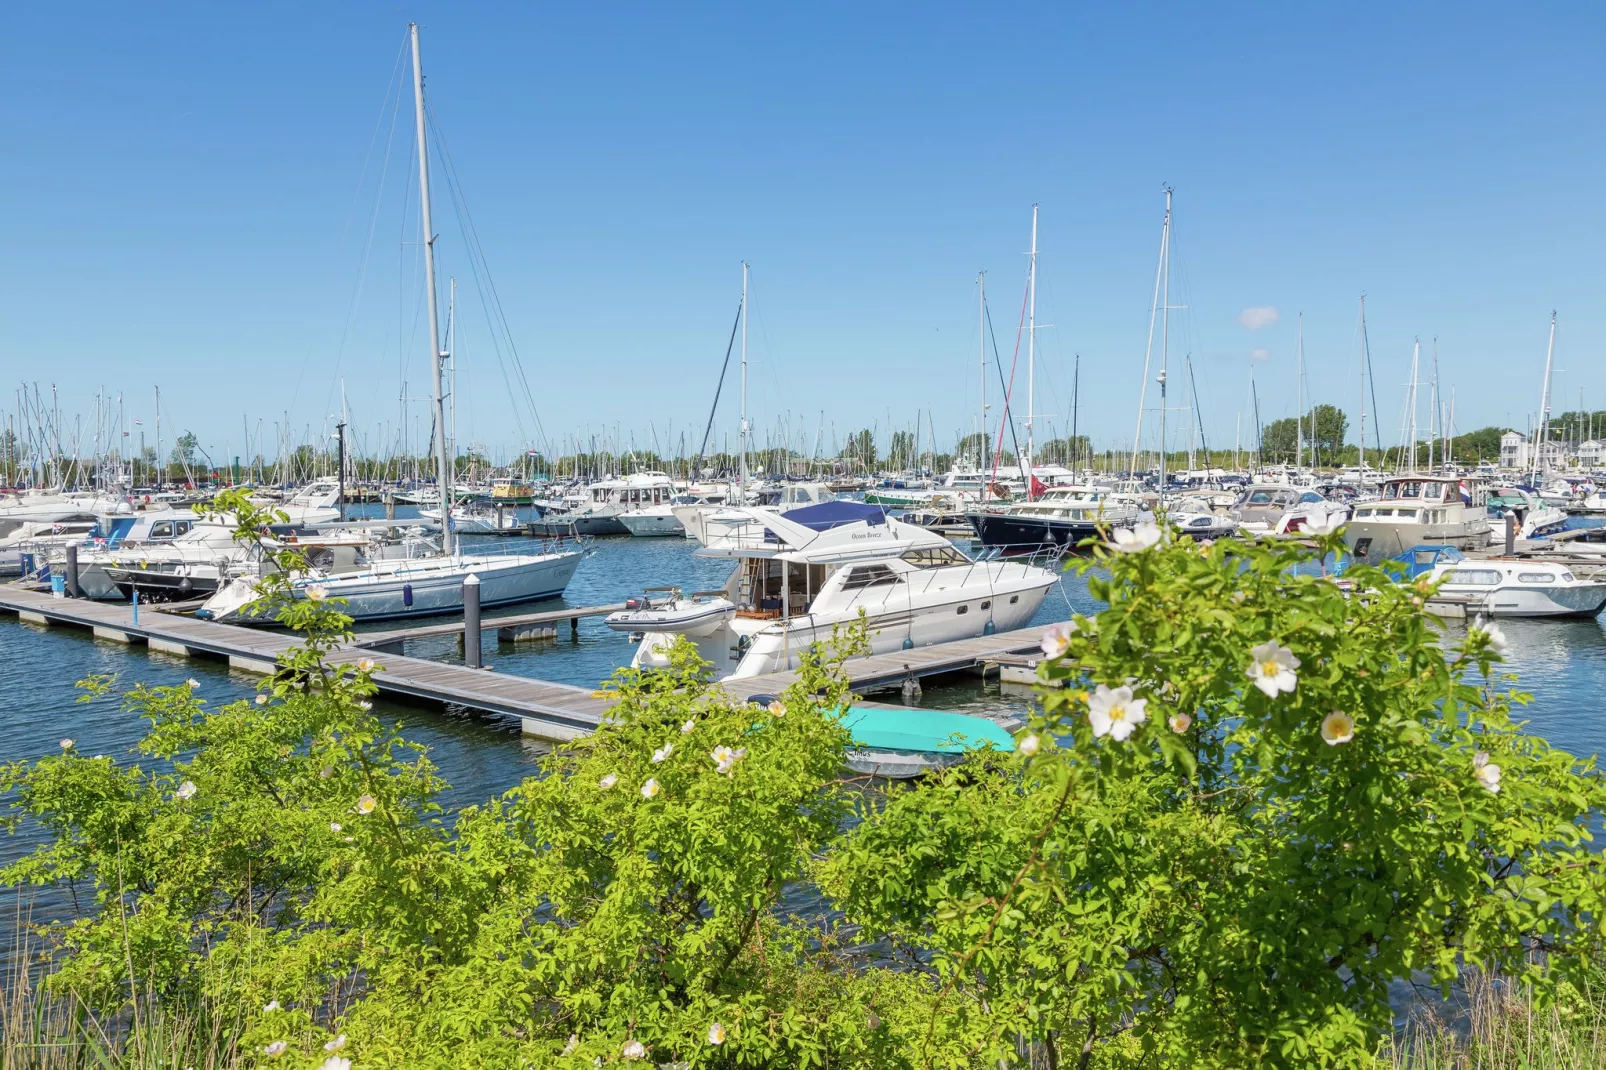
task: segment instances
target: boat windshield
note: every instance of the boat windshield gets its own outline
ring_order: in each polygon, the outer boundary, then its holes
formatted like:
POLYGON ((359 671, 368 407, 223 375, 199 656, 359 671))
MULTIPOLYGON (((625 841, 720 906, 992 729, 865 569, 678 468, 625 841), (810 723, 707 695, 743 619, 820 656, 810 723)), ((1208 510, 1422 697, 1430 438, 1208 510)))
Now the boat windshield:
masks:
POLYGON ((936 568, 970 564, 969 558, 951 546, 939 546, 908 551, 901 555, 902 560, 918 568, 936 568))

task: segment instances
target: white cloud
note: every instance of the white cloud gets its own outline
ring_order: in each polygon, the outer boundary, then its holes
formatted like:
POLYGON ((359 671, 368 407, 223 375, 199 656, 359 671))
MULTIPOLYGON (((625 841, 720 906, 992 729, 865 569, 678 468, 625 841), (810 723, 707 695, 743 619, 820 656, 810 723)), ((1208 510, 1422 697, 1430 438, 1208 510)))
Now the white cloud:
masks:
POLYGON ((1240 323, 1249 330, 1254 331, 1278 323, 1280 317, 1277 309, 1272 306, 1255 306, 1243 310, 1239 317, 1240 323))
POLYGON ((1271 355, 1269 350, 1264 348, 1255 348, 1250 353, 1250 359, 1255 361, 1262 362, 1269 360, 1271 355))

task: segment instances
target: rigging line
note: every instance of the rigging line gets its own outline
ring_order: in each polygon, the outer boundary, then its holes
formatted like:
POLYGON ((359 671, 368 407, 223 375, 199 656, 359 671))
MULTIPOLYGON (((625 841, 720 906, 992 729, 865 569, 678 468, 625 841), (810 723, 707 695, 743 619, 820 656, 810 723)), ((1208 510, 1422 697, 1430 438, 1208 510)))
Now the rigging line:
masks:
MULTIPOLYGON (((450 186, 453 190, 472 245, 471 262, 476 256, 481 261, 497 319, 505 336, 512 356, 514 370, 521 386, 542 446, 547 447, 546 434, 520 357, 485 254, 455 170, 455 166, 438 120, 431 122, 445 163, 450 186)), ((426 106, 433 121, 434 110, 426 106)))
POLYGON ((740 323, 745 310, 740 302, 734 321, 714 399, 702 441, 693 463, 693 473, 700 469, 700 463, 705 453, 718 405, 740 323))
MULTIPOLYGON (((993 474, 995 483, 1002 451, 1004 427, 1008 424, 1012 440, 1016 446, 1017 466, 1023 461, 1019 448, 1010 407, 1012 398, 1013 382, 1018 360, 1021 338, 1024 331, 1031 285, 1028 281, 1023 298, 1022 306, 1009 379, 1004 385, 1004 403, 993 466, 993 474)), ((1028 472, 1027 494, 1031 496, 1030 473, 1028 472)), ((1001 362, 998 363, 1001 382, 1003 382, 1001 362)), ((996 359, 996 339, 994 345, 996 359)))
MULTIPOLYGON (((990 315, 990 306, 984 302, 983 308, 986 319, 989 336, 991 340, 997 372, 1006 397, 1005 412, 1007 416, 1008 410, 1008 386, 1004 382, 1001 364, 999 357, 995 334, 990 315)), ((1020 452, 1018 438, 1013 422, 1009 422, 1012 443, 1019 458, 1020 452)), ((996 480, 996 461, 995 459, 994 474, 996 480)))
MULTIPOLYGON (((353 192, 352 203, 348 209, 340 240, 337 244, 337 250, 343 246, 356 205, 356 201, 364 183, 379 131, 383 125, 385 113, 391 106, 391 98, 394 90, 399 98, 399 84, 402 61, 408 45, 408 39, 405 34, 398 52, 396 62, 381 105, 365 156, 357 187, 353 192)), ((309 349, 305 356, 293 390, 290 408, 294 406, 313 352, 309 349)), ((387 142, 387 163, 389 155, 389 142, 387 142)), ((394 131, 394 118, 392 128, 392 138, 394 131)), ((349 312, 347 327, 349 331, 349 312)))
MULTIPOLYGON (((391 106, 391 120, 383 160, 378 173, 379 181, 358 277, 354 286, 331 377, 331 388, 325 402, 332 402, 333 380, 338 374, 360 301, 365 288, 367 270, 370 264, 380 213, 382 209, 386 177, 394 146, 396 126, 401 110, 401 62, 407 45, 404 40, 403 52, 398 54, 397 70, 393 76, 393 85, 395 89, 395 102, 391 106)), ((365 180, 369 159, 365 158, 363 174, 365 180)), ((387 105, 391 101, 387 95, 387 105)))
MULTIPOLYGON (((467 208, 456 174, 445 151, 444 142, 437 125, 435 129, 437 147, 446 166, 447 188, 460 229, 464 235, 465 251, 490 329, 490 337, 509 396, 512 401, 512 413, 521 439, 528 441, 530 437, 519 410, 518 391, 509 373, 507 360, 502 348, 502 336, 498 332, 498 324, 486 299, 486 285, 482 275, 483 249, 476 251, 477 237, 471 240, 472 221, 466 218, 467 208)), ((484 273, 489 275, 489 266, 485 264, 484 273)), ((506 336, 511 346, 511 333, 506 336)))

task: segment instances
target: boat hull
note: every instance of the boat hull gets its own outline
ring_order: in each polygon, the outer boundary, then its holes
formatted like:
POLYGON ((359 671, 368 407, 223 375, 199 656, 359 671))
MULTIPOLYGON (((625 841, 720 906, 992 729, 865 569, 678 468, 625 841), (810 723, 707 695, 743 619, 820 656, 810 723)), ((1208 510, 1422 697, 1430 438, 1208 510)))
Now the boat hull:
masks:
POLYGON ((631 534, 617 515, 588 515, 579 515, 546 517, 529 523, 527 529, 532 535, 549 537, 578 536, 606 536, 631 534))
POLYGON ((1097 536, 1099 532, 1097 523, 1044 517, 1017 516, 1003 513, 974 513, 967 515, 973 531, 983 546, 1002 549, 1011 553, 1023 553, 1044 550, 1068 551, 1076 549, 1083 540, 1097 536))
POLYGON ((1490 529, 1489 525, 1407 524, 1388 524, 1364 521, 1351 521, 1344 530, 1345 543, 1355 557, 1369 564, 1378 564, 1421 545, 1449 546, 1462 551, 1481 550, 1488 544, 1490 529))
POLYGON ((665 514, 628 514, 622 516, 618 519, 632 537, 684 537, 687 529, 673 513, 665 514))

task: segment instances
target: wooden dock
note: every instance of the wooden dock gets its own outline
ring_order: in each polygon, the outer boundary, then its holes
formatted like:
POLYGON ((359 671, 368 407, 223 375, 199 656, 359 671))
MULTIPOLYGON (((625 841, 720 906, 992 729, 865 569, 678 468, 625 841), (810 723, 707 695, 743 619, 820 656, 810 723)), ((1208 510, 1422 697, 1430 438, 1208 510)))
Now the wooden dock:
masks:
MULTIPOLYGON (((511 643, 527 638, 551 637, 555 626, 567 620, 572 632, 577 632, 579 620, 587 617, 611 614, 628 608, 624 602, 601 606, 579 607, 499 617, 482 617, 481 632, 497 631, 498 643, 511 643)), ((400 649, 406 641, 456 635, 460 640, 466 628, 462 619, 452 623, 406 627, 384 631, 357 633, 352 645, 373 649, 400 649)))
MULTIPOLYGON (((592 733, 607 714, 610 702, 591 689, 410 657, 373 646, 391 646, 421 635, 462 634, 462 622, 364 635, 329 654, 331 662, 347 665, 368 656, 382 669, 373 678, 381 694, 397 698, 458 707, 519 718, 526 734, 560 743, 592 733)), ((179 657, 210 657, 226 660, 231 668, 261 674, 276 672, 276 659, 299 641, 292 633, 212 622, 141 607, 137 614, 128 604, 66 599, 21 587, 0 585, 0 611, 14 611, 22 621, 44 626, 70 626, 90 630, 96 639, 128 644, 143 643, 151 650, 179 657)), ((1018 656, 1036 650, 1048 625, 852 660, 846 664, 850 686, 857 692, 903 687, 928 676, 1008 665, 1024 669, 1031 658, 1018 656)), ((619 606, 559 610, 483 621, 484 630, 540 626, 544 623, 611 612, 619 606)), ((779 693, 798 678, 794 672, 783 672, 728 681, 722 686, 739 699, 779 693)))

